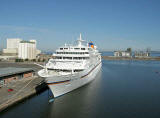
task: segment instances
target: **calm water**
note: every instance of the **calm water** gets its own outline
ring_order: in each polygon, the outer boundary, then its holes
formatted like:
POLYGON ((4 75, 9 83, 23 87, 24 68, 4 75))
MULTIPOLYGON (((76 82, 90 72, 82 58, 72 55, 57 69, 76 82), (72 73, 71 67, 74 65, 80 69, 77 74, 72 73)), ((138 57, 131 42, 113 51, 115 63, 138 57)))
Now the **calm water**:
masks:
POLYGON ((48 103, 48 90, 23 102, 19 104, 0 114, 0 118, 34 118, 160 118, 160 62, 152 61, 103 61, 103 65, 102 70, 98 75, 96 80, 95 80, 89 84, 61 97, 56 99, 53 103, 48 103))

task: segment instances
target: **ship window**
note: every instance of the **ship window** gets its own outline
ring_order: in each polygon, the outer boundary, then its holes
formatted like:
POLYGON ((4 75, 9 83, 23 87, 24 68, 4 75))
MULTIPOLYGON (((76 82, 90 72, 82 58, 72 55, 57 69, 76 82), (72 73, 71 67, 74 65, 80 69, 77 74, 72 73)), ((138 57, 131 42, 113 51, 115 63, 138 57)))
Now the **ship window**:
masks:
POLYGON ((85 50, 85 48, 81 48, 81 50, 85 50))
POLYGON ((79 50, 81 48, 74 48, 75 50, 79 50))
POLYGON ((82 60, 84 58, 82 57, 73 57, 74 60, 82 60))
POLYGON ((67 49, 69 48, 65 48, 63 49, 67 49))
POLYGON ((79 69, 81 70, 74 70, 74 72, 79 72, 84 70, 79 69))
POLYGON ((62 59, 62 57, 56 57, 56 59, 62 59))
POLYGON ((64 72, 71 72, 73 70, 61 70, 64 72))
POLYGON ((89 59, 89 57, 84 57, 84 59, 89 59))
POLYGON ((57 52, 57 54, 63 54, 63 52, 57 52))
POLYGON ((63 50, 63 48, 60 48, 60 50, 63 50))
POLYGON ((85 54, 90 54, 87 52, 85 52, 85 54))
POLYGON ((73 59, 78 59, 78 57, 73 57, 73 59))
POLYGON ((92 49, 93 48, 89 48, 87 49, 91 51, 92 49))
POLYGON ((63 59, 70 59, 71 61, 72 57, 63 57, 63 59))

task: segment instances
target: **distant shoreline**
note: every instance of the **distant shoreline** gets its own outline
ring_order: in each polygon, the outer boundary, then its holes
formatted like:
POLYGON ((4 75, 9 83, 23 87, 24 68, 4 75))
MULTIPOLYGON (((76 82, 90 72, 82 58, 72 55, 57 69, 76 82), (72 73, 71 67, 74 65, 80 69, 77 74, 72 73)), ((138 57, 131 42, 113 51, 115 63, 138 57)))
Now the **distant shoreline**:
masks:
POLYGON ((102 56, 102 59, 109 60, 147 60, 160 61, 160 57, 121 57, 107 56, 102 56))

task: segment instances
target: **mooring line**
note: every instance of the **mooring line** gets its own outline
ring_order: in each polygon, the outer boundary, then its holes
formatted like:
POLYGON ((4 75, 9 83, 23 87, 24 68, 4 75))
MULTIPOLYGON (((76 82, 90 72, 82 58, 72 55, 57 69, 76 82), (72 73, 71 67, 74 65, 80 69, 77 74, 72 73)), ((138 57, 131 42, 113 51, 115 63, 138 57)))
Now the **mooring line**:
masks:
POLYGON ((34 78, 31 80, 30 79, 30 83, 29 81, 25 86, 12 96, 11 95, 11 99, 10 99, 6 102, 0 105, 3 109, 4 104, 5 105, 6 105, 17 95, 30 84, 36 77, 34 78))

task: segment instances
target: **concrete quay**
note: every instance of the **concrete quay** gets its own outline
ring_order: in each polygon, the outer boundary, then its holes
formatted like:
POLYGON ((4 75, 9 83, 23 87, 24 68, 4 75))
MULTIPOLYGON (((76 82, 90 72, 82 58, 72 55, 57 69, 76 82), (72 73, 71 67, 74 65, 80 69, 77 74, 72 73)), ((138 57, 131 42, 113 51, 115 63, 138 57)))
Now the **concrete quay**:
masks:
MULTIPOLYGON (((45 84, 44 79, 35 75, 36 76, 26 78, 24 79, 15 80, 6 84, 1 87, 0 88, 0 112, 21 101, 22 101, 27 98, 40 92, 41 91, 48 89, 47 85, 45 84), (9 91, 10 88, 13 91, 9 91)), ((9 67, 18 67, 33 68, 36 72, 41 68, 33 64, 29 63, 30 64, 22 63, 14 63, 0 62, 0 68, 9 67)))
POLYGON ((43 78, 35 77, 31 77, 33 78, 29 78, 12 82, 6 85, 1 88, 0 89, 0 111, 4 110, 9 107, 29 97, 43 90, 47 89, 47 85, 44 82, 43 78), (8 89, 13 89, 13 91, 8 91, 8 89))

